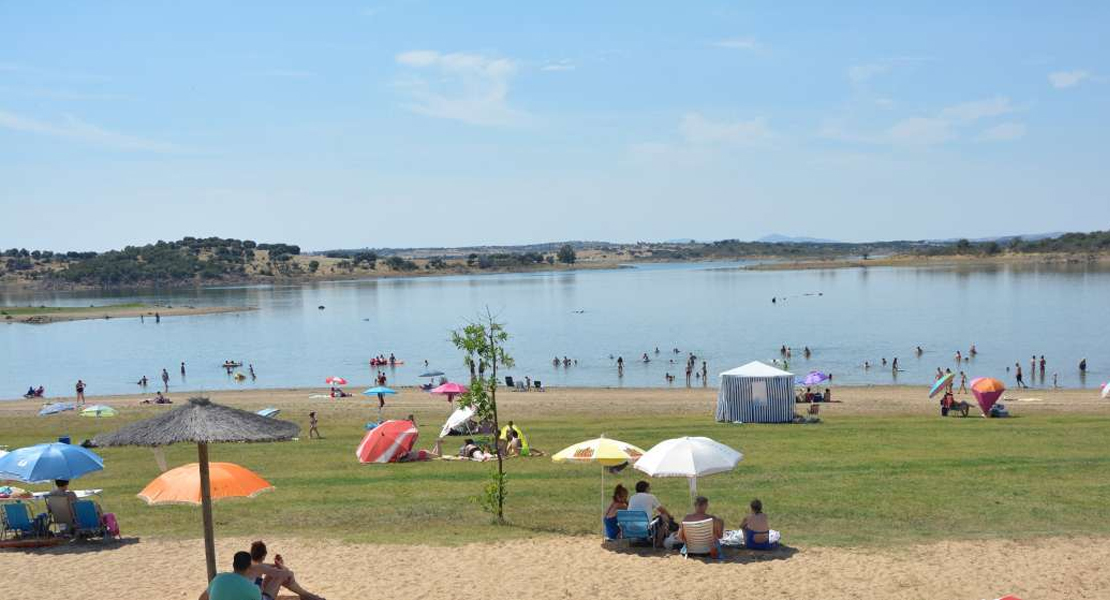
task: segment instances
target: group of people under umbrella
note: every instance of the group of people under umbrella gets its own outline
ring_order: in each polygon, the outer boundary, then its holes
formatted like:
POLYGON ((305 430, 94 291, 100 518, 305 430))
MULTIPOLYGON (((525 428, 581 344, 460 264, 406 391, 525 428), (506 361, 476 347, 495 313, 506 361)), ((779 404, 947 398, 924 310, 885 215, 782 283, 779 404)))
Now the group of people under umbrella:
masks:
MULTIPOLYGON (((1008 417, 1008 413, 1003 405, 998 403, 1006 389, 1005 385, 1000 380, 989 377, 979 377, 971 380, 969 387, 972 394, 984 417, 1008 417)), ((941 416, 947 416, 953 413, 957 413, 964 417, 968 416, 970 405, 966 402, 956 400, 953 391, 954 375, 951 371, 937 378, 929 392, 929 397, 933 398, 943 392, 940 404, 941 416)))

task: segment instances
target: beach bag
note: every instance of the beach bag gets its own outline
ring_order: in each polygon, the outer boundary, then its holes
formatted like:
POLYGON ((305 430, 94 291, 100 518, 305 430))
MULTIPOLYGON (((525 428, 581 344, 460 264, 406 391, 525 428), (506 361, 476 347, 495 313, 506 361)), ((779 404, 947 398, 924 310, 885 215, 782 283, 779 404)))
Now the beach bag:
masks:
POLYGON ((120 532, 117 519, 114 513, 106 513, 102 515, 102 524, 110 537, 120 538, 120 532))

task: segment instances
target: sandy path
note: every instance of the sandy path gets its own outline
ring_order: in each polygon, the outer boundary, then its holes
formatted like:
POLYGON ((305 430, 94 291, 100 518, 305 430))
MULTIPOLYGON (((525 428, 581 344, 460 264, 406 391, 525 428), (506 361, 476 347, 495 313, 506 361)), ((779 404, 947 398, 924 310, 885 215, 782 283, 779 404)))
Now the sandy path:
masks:
MULTIPOLYGON (((611 417, 653 414, 712 414, 716 401, 716 388, 551 388, 545 392, 511 392, 501 387, 498 396, 499 407, 520 418, 593 415, 611 417)), ((865 386, 861 387, 833 387, 834 403, 821 405, 821 415, 831 418, 840 415, 937 415, 937 401, 927 399, 927 388, 922 386, 865 386)), ((327 393, 325 388, 260 390, 251 389, 197 392, 180 391, 171 388, 169 396, 177 402, 196 394, 203 394, 218 402, 250 409, 272 406, 293 411, 320 410, 331 412, 358 411, 363 414, 369 401, 358 386, 348 386, 347 390, 356 396, 344 399, 309 399, 309 395, 327 393)), ((1006 392, 1003 400, 1014 414, 1069 413, 1110 415, 1110 400, 1101 400, 1097 389, 1032 389, 1006 392)), ((410 387, 400 388, 401 394, 386 400, 392 410, 440 416, 445 413, 447 405, 442 397, 432 396, 410 387)), ((143 397, 152 396, 157 386, 151 385, 149 394, 118 396, 89 396, 87 401, 122 407, 135 407, 143 397)), ((43 401, 20 400, 0 403, 0 415, 13 411, 24 413, 39 410, 43 401)), ((974 404, 974 399, 967 393, 956 397, 974 404)), ((51 397, 50 402, 74 399, 51 397)), ((142 407, 156 411, 161 407, 142 407)))
MULTIPOLYGON (((1000 541, 941 543, 872 551, 816 548, 791 549, 763 555, 731 550, 724 561, 685 560, 676 554, 616 551, 589 538, 545 538, 450 549, 271 540, 271 552, 281 553, 304 586, 333 600, 400 597, 418 600, 506 596, 536 600, 576 598, 771 599, 979 600, 1014 594, 1024 599, 1067 600, 1106 598, 1110 587, 1110 545, 1099 539, 1047 539, 1020 542, 1000 541)), ((94 543, 71 548, 0 554, 6 598, 42 598, 144 600, 151 598, 196 598, 203 578, 203 544, 199 541, 150 541, 102 547, 94 543), (47 576, 47 572, 80 576, 47 576)), ((228 563, 231 553, 250 544, 248 539, 219 541, 219 560, 228 563)))

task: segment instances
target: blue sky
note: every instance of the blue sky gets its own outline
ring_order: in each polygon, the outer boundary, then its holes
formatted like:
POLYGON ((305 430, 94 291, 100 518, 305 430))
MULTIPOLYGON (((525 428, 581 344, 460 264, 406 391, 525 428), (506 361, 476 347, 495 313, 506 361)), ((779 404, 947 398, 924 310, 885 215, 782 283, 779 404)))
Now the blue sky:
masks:
POLYGON ((194 234, 295 242, 307 248, 523 243, 567 239, 637 240, 755 238, 774 232, 851 240, 927 238, 1109 228, 1110 180, 1106 175, 1110 93, 1110 3, 915 3, 899 7, 817 3, 536 3, 235 3, 5 3, 0 13, 0 247, 104 249, 194 234))

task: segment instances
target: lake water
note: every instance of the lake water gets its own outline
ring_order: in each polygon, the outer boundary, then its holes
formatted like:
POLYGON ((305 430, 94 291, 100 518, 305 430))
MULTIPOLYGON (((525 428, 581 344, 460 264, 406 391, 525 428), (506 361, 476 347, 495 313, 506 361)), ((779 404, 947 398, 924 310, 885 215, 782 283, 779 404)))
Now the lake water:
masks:
POLYGON ((45 385, 48 395, 71 394, 77 377, 87 381, 89 395, 138 392, 135 382, 144 374, 155 382, 164 366, 172 374, 171 390, 252 387, 321 386, 328 375, 347 377, 354 392, 371 381, 370 356, 394 353, 407 364, 386 371, 390 384, 411 385, 424 370, 424 360, 453 379, 466 380, 460 354, 449 344, 449 332, 489 307, 513 335, 509 347, 518 365, 506 373, 560 386, 666 386, 665 372, 677 375, 674 386, 683 386, 686 351, 707 361, 712 386, 718 372, 752 360, 772 361, 784 343, 794 349, 789 368, 800 375, 815 369, 833 373, 836 384, 931 383, 936 367, 958 369, 953 354, 976 343, 980 355, 962 367, 970 377, 987 375, 1014 382, 1006 367, 1020 361, 1030 382, 1029 356, 1045 354, 1048 364, 1044 385, 1058 372, 1060 385, 1096 387, 1110 375, 1110 272, 1086 266, 1008 266, 965 268, 887 268, 798 271, 744 271, 731 264, 646 265, 619 270, 351 281, 290 286, 258 286, 129 292, 33 292, 0 290, 0 305, 83 305, 130 301, 201 305, 251 305, 259 311, 154 320, 123 319, 78 321, 38 326, 15 324, 0 326, 0 397, 18 396, 30 385, 45 385), (219 365, 227 358, 254 364, 258 380, 235 384, 219 365), (883 358, 899 357, 900 374, 878 365, 883 358), (554 356, 577 359, 577 367, 552 367, 554 356), (621 379, 610 356, 623 356, 627 366, 621 379), (1076 363, 1087 356, 1089 373, 1081 378, 1076 363), (187 362, 187 381, 177 374, 180 362, 187 362), (807 361, 801 354, 807 344, 814 354, 807 361), (648 351, 651 363, 638 361, 648 351), (917 344, 926 352, 915 357, 917 344))

